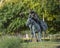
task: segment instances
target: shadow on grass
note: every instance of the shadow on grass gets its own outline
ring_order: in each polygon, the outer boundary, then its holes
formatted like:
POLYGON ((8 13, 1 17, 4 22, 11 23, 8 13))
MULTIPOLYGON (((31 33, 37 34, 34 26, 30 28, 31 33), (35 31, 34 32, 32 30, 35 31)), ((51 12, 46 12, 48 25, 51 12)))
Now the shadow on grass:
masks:
POLYGON ((60 48, 60 46, 58 46, 55 48, 60 48))

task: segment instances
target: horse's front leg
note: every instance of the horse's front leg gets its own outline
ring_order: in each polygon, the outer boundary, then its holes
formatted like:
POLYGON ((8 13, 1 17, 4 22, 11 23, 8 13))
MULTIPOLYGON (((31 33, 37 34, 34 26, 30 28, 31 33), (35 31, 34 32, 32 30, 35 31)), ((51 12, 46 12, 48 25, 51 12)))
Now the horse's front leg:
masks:
POLYGON ((32 41, 35 42, 36 42, 36 35, 34 31, 32 33, 32 41))

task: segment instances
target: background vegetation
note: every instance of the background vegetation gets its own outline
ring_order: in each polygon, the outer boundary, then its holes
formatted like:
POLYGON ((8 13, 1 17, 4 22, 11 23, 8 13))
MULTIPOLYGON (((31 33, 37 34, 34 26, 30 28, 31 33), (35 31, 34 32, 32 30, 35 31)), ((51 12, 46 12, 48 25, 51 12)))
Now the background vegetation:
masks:
POLYGON ((56 33, 60 32, 60 8, 59 4, 60 6, 60 1, 58 0, 0 0, 0 33, 10 33, 14 32, 12 33, 21 32, 22 30, 26 30, 27 28, 25 25, 26 21, 28 17, 29 10, 32 9, 37 12, 38 16, 39 14, 40 19, 43 19, 43 15, 44 17, 44 18, 48 25, 48 33, 56 33))
MULTIPOLYGON (((60 33, 60 0, 0 0, 0 48, 58 48, 58 45, 60 48, 60 42, 59 43, 60 40, 60 34, 56 34, 56 36, 55 33, 60 33), (20 38, 24 37, 19 35, 16 33, 19 33, 24 34, 28 32, 29 35, 30 33, 30 32, 28 28, 27 28, 25 24, 26 24, 26 21, 28 17, 29 13, 30 8, 31 9, 33 10, 39 15, 40 19, 41 19, 45 18, 43 19, 47 22, 48 26, 48 30, 47 33, 49 33, 48 36, 46 38, 50 36, 50 35, 49 34, 53 34, 55 35, 51 35, 51 39, 50 37, 51 43, 50 41, 44 42, 45 41, 34 43, 36 42, 23 42, 25 41, 23 38, 23 40, 20 38), (59 40, 59 41, 57 40, 58 38, 59 40), (17 34, 18 36, 15 35, 17 34), (55 41, 57 42, 52 42, 55 41), (14 34, 15 32, 16 34, 14 34), (10 35, 11 34, 13 35, 10 35)), ((27 38, 26 40, 28 41, 27 38)))

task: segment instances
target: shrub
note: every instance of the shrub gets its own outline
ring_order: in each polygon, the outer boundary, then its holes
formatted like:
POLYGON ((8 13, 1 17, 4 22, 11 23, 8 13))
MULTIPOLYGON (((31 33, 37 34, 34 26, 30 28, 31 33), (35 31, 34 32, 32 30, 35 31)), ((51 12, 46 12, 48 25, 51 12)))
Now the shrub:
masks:
POLYGON ((22 39, 18 38, 20 37, 8 36, 4 36, 6 37, 2 37, 0 40, 0 48, 22 48, 22 43, 23 43, 22 39))

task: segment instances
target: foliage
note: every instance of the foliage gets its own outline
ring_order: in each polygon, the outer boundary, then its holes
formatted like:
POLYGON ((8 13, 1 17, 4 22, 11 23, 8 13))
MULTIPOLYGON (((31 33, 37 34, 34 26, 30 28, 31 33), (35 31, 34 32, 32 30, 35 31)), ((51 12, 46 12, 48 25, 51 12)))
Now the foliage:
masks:
MULTIPOLYGON (((55 18, 60 15, 60 14, 59 14, 60 12, 59 11, 60 11, 59 7, 60 8, 59 6, 60 4, 58 0, 1 0, 2 1, 2 3, 0 3, 2 5, 0 6, 0 30, 1 32, 6 32, 6 33, 9 33, 9 32, 19 32, 21 29, 23 30, 26 29, 25 23, 26 23, 26 19, 27 19, 28 15, 30 9, 33 9, 34 11, 36 11, 40 18, 42 19, 43 18, 43 14, 46 22, 48 23, 49 31, 52 31, 53 30, 56 33, 56 31, 59 31, 56 29, 54 24, 58 25, 60 23, 56 24, 55 22, 56 22, 57 19, 55 18), (53 29, 51 30, 52 27, 53 29), (55 30, 56 30, 56 31, 55 30)), ((58 28, 58 27, 57 28, 58 28)))
POLYGON ((22 44, 23 42, 19 37, 11 36, 2 36, 4 37, 0 38, 0 48, 22 48, 22 44))

